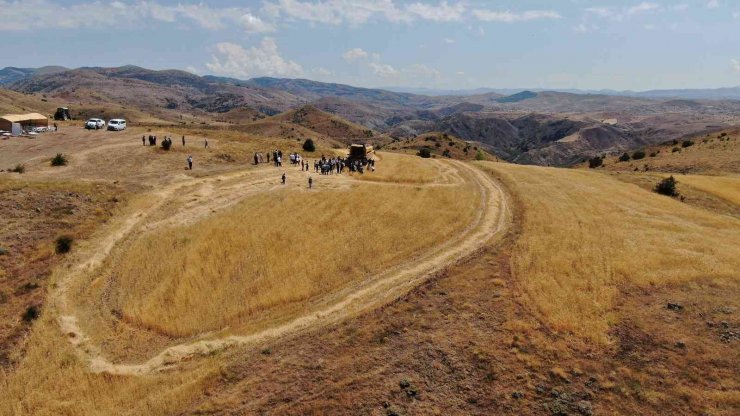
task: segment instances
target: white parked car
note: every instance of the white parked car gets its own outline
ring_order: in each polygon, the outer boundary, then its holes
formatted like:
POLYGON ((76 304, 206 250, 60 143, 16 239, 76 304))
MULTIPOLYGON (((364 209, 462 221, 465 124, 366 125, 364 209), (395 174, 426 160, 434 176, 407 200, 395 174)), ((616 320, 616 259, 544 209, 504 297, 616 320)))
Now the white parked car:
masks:
POLYGON ((88 129, 96 129, 94 130, 100 129, 105 127, 105 121, 101 119, 97 118, 92 118, 88 120, 87 120, 85 124, 85 128, 88 129))
POLYGON ((123 119, 111 119, 108 123, 108 130, 120 131, 126 129, 126 121, 123 119))

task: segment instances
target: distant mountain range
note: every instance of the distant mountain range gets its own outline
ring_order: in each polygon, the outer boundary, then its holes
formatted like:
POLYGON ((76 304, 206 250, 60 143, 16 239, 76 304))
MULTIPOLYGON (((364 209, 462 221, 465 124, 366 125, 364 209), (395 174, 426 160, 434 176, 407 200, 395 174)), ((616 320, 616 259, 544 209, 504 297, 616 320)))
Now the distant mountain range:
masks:
POLYGON ((676 89, 637 91, 624 90, 622 91, 605 89, 601 90, 559 89, 521 88, 483 88, 454 90, 450 89, 436 89, 405 87, 384 87, 383 89, 395 92, 434 96, 467 96, 494 93, 505 95, 511 95, 526 91, 537 92, 543 92, 547 91, 577 94, 601 95, 664 99, 662 98, 709 100, 740 100, 740 86, 712 89, 676 89))
POLYGON ((42 97, 47 101, 69 106, 77 117, 97 117, 113 114, 137 121, 174 123, 211 121, 230 124, 241 131, 264 135, 268 133, 303 134, 310 120, 311 130, 341 143, 355 135, 380 140, 384 137, 396 141, 435 132, 446 133, 467 141, 479 143, 487 150, 509 161, 550 165, 569 165, 594 154, 625 151, 642 145, 711 132, 740 123, 740 101, 730 98, 739 89, 652 91, 636 93, 603 91, 583 93, 535 90, 470 90, 441 95, 367 88, 308 80, 264 77, 242 80, 227 77, 201 76, 178 70, 151 70, 131 65, 113 68, 91 67, 68 69, 60 67, 28 68, 7 68, 0 70, 0 88, 42 97))

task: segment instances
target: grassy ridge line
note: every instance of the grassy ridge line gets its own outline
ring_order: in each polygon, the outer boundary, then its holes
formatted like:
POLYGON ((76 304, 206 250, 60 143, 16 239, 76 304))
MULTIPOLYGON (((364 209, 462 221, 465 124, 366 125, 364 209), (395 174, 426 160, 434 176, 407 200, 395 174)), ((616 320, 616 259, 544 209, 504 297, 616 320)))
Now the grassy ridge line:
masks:
POLYGON ((512 261, 515 274, 521 283, 525 296, 554 330, 575 334, 585 339, 602 344, 609 343, 608 330, 617 318, 612 311, 621 285, 664 285, 702 279, 714 281, 722 285, 736 285, 740 283, 740 221, 683 204, 674 199, 658 195, 594 172, 481 162, 480 166, 487 171, 501 177, 524 207, 522 233, 516 244, 512 261))

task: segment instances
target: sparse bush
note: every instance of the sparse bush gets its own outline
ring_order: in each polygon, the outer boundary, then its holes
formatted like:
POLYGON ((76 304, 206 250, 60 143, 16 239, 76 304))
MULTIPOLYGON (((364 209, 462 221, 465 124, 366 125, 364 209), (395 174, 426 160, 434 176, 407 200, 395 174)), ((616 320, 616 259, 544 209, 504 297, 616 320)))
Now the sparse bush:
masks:
POLYGON ((645 158, 646 155, 644 151, 640 150, 633 152, 632 157, 632 159, 637 160, 639 160, 645 158))
POLYGON ((435 145, 435 147, 440 148, 441 146, 442 145, 438 142, 436 142, 435 145))
POLYGON ((621 162, 625 162, 630 160, 630 158, 629 154, 625 152, 620 156, 618 160, 621 162))
POLYGON ((314 142, 312 139, 308 138, 309 139, 306 139, 303 145, 303 150, 307 152, 313 152, 316 150, 314 142))
POLYGON ((682 143, 682 147, 684 148, 689 147, 694 145, 694 142, 690 140, 684 140, 682 143))
POLYGON ((56 241, 56 249, 55 249, 57 254, 63 254, 67 253, 71 250, 73 242, 73 238, 70 236, 60 236, 56 241))
POLYGON ((602 166, 603 162, 602 158, 598 156, 596 156, 594 157, 589 159, 589 168, 596 168, 602 166))
POLYGON ((23 321, 28 322, 30 322, 38 318, 40 313, 38 306, 33 305, 28 307, 22 316, 23 321))
POLYGON ((423 158, 429 158, 431 157, 431 153, 430 149, 426 148, 423 148, 418 151, 417 155, 423 158))
POLYGON ((446 157, 451 158, 451 154, 449 150, 447 149, 445 149, 442 154, 442 156, 446 157))
POLYGON ((66 157, 61 153, 57 153, 56 156, 51 159, 51 166, 63 166, 67 165, 68 161, 66 157))
POLYGON ((485 156, 482 151, 478 150, 476 154, 475 160, 485 160, 485 156))
POLYGON ((650 157, 655 157, 657 156, 657 152, 651 152, 649 156, 650 157))
POLYGON ((19 164, 14 167, 15 168, 9 169, 9 171, 14 172, 21 174, 25 172, 25 167, 23 164, 19 164))
POLYGON ((8 249, 4 247, 0 247, 0 256, 6 255, 10 252, 9 251, 8 249))
POLYGON ((672 150, 673 153, 678 152, 680 152, 680 148, 676 147, 673 147, 672 150))
POLYGON ((676 189, 676 182, 675 177, 671 176, 662 180, 656 185, 654 190, 658 193, 664 195, 674 197, 678 196, 679 194, 676 189))

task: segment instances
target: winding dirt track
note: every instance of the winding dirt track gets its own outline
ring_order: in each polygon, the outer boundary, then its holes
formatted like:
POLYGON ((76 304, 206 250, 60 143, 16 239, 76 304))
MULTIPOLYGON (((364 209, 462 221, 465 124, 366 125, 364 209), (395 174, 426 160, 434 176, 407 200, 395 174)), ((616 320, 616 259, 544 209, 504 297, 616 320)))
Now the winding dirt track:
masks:
MULTIPOLYGON (((144 362, 133 364, 114 363, 107 359, 81 329, 69 296, 71 281, 88 278, 98 270, 115 247, 134 231, 155 227, 149 216, 165 204, 175 199, 180 191, 188 187, 198 186, 200 198, 212 199, 210 204, 183 204, 177 216, 183 221, 194 221, 211 213, 213 207, 236 202, 251 194, 275 188, 275 170, 265 168, 196 179, 184 178, 173 184, 148 196, 145 207, 113 223, 99 241, 87 248, 60 280, 51 298, 61 329, 93 372, 103 372, 118 375, 142 375, 171 368, 180 362, 198 356, 208 355, 230 347, 260 344, 282 337, 332 324, 380 306, 400 297, 439 271, 471 254, 494 238, 502 236, 509 223, 510 211, 505 192, 490 176, 468 164, 456 161, 438 161, 445 180, 468 180, 476 185, 481 195, 480 208, 471 224, 462 232, 426 252, 342 291, 318 309, 285 323, 253 334, 241 336, 235 335, 180 344, 166 348, 144 362), (216 184, 225 181, 231 185, 227 185, 229 200, 218 197, 217 193, 208 191, 216 184)), ((357 186, 376 186, 380 184, 353 180, 343 175, 332 178, 331 187, 357 186)), ((289 177, 304 179, 305 172, 290 172, 289 177)), ((445 186, 439 183, 419 186, 445 186)), ((386 183, 395 187, 400 184, 386 183)))

